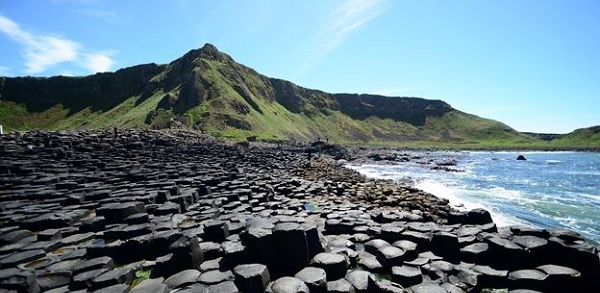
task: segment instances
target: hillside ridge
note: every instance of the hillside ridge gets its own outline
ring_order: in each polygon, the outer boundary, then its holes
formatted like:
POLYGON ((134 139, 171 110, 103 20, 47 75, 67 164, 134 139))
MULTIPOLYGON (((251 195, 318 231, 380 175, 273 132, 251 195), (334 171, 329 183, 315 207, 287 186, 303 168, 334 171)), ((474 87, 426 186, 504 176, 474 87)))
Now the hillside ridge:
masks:
POLYGON ((483 140, 495 143, 527 143, 541 140, 520 133, 502 123, 461 112, 443 101, 412 97, 393 97, 365 94, 329 93, 300 86, 288 81, 263 75, 251 68, 237 62, 230 56, 220 51, 212 43, 192 50, 168 64, 144 64, 121 69, 110 73, 102 73, 81 77, 0 77, 0 121, 8 130, 101 128, 106 127, 139 127, 164 128, 177 126, 237 139, 254 136, 267 140, 313 140, 317 138, 327 138, 336 142, 383 143, 395 143, 425 141, 476 144, 483 140))

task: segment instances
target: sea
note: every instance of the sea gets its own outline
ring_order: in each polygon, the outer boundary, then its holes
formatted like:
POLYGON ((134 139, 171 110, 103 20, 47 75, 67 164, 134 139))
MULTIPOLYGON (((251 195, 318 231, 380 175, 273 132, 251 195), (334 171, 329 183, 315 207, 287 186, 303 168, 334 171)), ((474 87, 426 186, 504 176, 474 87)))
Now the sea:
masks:
POLYGON ((347 166, 369 177, 394 180, 405 183, 448 200, 453 207, 459 210, 468 210, 476 208, 484 208, 490 212, 495 223, 499 226, 522 225, 540 228, 566 228, 577 232, 593 244, 600 245, 600 153, 581 152, 435 152, 424 154, 425 158, 435 158, 436 162, 451 162, 447 167, 458 171, 434 170, 435 164, 422 159, 391 165, 364 164, 347 166), (523 155, 527 160, 515 160, 519 155, 523 155))

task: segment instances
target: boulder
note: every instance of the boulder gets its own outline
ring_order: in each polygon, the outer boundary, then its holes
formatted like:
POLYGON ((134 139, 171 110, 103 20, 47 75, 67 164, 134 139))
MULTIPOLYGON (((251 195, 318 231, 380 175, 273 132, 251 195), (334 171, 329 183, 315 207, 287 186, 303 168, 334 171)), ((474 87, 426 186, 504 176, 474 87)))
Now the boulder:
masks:
POLYGON ((467 215, 466 223, 463 224, 481 225, 488 224, 493 222, 491 215, 488 211, 484 209, 478 208, 479 209, 474 209, 468 212, 467 215))

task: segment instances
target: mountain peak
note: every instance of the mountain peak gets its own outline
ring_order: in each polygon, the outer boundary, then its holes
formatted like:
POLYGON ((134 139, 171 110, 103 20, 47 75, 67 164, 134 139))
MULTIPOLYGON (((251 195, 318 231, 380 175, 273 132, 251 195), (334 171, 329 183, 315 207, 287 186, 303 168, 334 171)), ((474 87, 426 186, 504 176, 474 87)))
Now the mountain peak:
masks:
POLYGON ((200 50, 200 56, 203 58, 215 60, 219 60, 221 59, 223 54, 217 49, 217 47, 209 43, 206 43, 200 50))

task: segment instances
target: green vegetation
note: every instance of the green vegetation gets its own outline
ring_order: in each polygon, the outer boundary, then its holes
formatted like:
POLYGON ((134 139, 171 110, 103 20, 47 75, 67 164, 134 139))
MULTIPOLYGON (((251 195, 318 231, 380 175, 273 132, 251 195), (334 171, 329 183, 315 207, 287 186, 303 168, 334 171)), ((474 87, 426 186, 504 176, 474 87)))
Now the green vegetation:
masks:
POLYGON ((525 135, 499 122, 457 111, 444 102, 412 98, 393 98, 377 96, 340 94, 334 95, 301 87, 286 81, 268 78, 236 62, 228 55, 218 52, 214 46, 207 45, 201 49, 193 50, 168 65, 142 65, 110 73, 74 78, 66 77, 38 78, 3 78, 0 88, 0 122, 6 131, 38 129, 85 129, 111 127, 137 127, 160 128, 179 126, 215 134, 222 138, 241 141, 252 135, 265 141, 293 140, 307 142, 318 138, 342 144, 438 149, 600 149, 600 127, 583 129, 548 142, 535 135, 525 135))
POLYGON ((151 267, 146 269, 142 269, 135 272, 135 278, 132 282, 131 287, 132 288, 136 286, 145 280, 149 279, 151 275, 152 271, 151 267))

